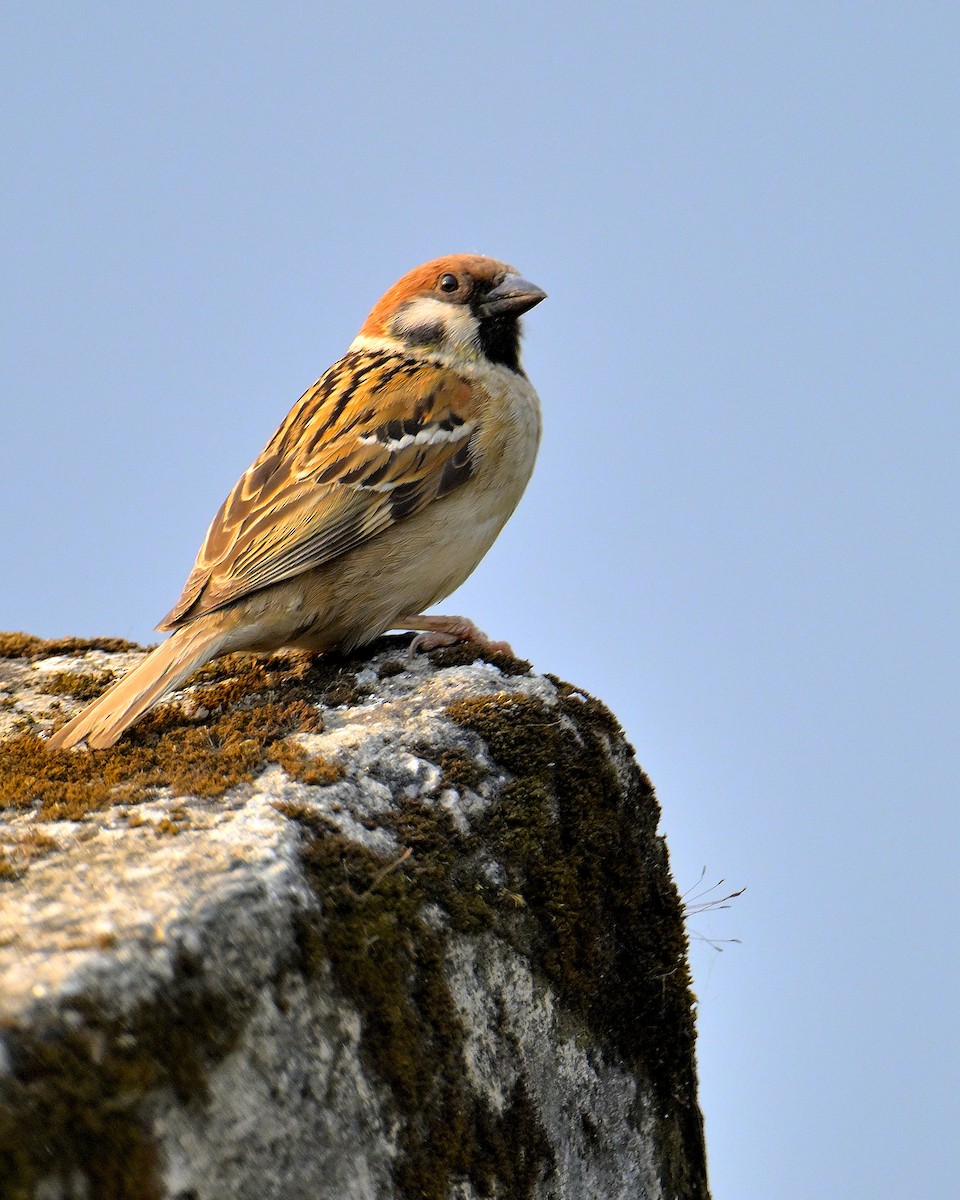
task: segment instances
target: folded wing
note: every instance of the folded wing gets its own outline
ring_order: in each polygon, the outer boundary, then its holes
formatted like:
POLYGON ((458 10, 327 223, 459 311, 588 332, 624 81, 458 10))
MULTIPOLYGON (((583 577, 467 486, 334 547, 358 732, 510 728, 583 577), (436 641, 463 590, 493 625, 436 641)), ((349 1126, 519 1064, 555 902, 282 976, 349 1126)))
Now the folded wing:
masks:
POLYGON ((354 351, 334 365, 299 401, 260 455, 239 480, 214 519, 180 598, 157 628, 171 629, 256 591, 330 562, 464 484, 474 472, 480 414, 477 395, 462 377, 444 367, 384 352, 354 351))

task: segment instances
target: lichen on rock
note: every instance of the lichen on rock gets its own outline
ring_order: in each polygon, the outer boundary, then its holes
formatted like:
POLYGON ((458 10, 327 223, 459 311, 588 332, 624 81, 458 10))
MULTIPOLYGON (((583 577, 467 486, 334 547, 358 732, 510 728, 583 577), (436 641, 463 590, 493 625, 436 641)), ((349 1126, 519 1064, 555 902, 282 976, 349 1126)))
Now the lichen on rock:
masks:
POLYGON ((25 635, 0 635, 0 1195, 15 1197, 361 1197, 707 1197, 702 1130, 696 1095, 693 1016, 681 905, 669 873, 656 799, 613 716, 595 699, 504 654, 485 660, 469 645, 408 658, 405 639, 391 638, 349 658, 235 658, 212 664, 109 751, 48 753, 37 734, 70 716, 82 697, 137 659, 129 645, 46 644, 25 635))

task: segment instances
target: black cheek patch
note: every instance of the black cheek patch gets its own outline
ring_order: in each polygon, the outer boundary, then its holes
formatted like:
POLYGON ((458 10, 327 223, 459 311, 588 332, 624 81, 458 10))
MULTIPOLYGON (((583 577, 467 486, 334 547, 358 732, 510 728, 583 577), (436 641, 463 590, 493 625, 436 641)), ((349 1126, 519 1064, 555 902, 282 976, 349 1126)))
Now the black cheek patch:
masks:
POLYGON ((407 341, 420 345, 426 345, 435 344, 443 340, 445 333, 445 328, 442 321, 430 321, 404 328, 404 336, 407 341))

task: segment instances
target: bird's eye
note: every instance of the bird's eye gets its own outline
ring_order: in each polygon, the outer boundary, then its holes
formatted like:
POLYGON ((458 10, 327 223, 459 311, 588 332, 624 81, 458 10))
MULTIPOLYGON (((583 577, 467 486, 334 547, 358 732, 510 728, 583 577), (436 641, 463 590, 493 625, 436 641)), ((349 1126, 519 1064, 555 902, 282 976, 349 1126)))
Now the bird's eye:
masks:
POLYGON ((448 294, 455 292, 459 287, 459 281, 457 277, 450 273, 445 273, 440 276, 438 283, 439 290, 448 294))

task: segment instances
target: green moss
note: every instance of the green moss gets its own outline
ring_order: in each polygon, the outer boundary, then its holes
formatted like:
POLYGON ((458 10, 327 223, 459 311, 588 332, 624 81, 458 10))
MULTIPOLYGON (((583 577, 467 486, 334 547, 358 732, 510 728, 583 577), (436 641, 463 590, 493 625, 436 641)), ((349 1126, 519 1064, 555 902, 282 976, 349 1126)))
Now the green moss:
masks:
POLYGON ((462 642, 446 647, 442 647, 428 652, 428 657, 437 667, 469 666, 479 659, 496 667, 505 675, 521 676, 529 674, 531 670, 531 662, 506 653, 486 650, 471 642, 462 642))
POLYGON ((38 1180, 51 1178, 66 1181, 79 1174, 91 1200, 157 1200, 165 1194, 159 1171, 158 1153, 142 1105, 148 1094, 169 1086, 183 1104, 205 1100, 209 1071, 233 1048, 245 1022, 250 1001, 246 996, 212 991, 202 981, 201 962, 183 954, 173 963, 173 975, 162 996, 122 1016, 108 1015, 92 1003, 78 1003, 52 1027, 27 1032, 12 1026, 2 1030, 11 1068, 0 1077, 0 1178, 4 1198, 32 1200, 38 1180))
POLYGON ((478 759, 452 749, 446 748, 433 756, 442 773, 442 786, 451 787, 459 791, 477 788, 486 774, 483 764, 478 759))
POLYGON ((398 1194, 406 1200, 446 1200, 452 1180, 467 1177, 483 1196, 500 1195, 525 1200, 549 1166, 550 1151, 532 1105, 520 1087, 502 1115, 493 1111, 470 1086, 463 1058, 465 1035, 446 977, 447 928, 424 918, 425 905, 440 905, 455 928, 474 932, 491 926, 490 889, 480 871, 476 844, 457 830, 447 812, 407 800, 388 821, 406 853, 387 860, 339 834, 307 806, 280 804, 278 809, 301 823, 307 835, 303 854, 308 877, 321 900, 321 915, 306 920, 300 935, 306 974, 321 974, 329 968, 337 986, 363 1014, 361 1055, 367 1067, 390 1088, 400 1119, 399 1153, 393 1174, 398 1194))
MULTIPOLYGON (((338 691, 349 666, 343 659, 329 662, 236 656, 208 665, 199 675, 192 697, 195 708, 207 711, 203 723, 188 719, 178 705, 160 706, 135 725, 114 748, 94 751, 50 751, 44 741, 27 732, 0 742, 0 807, 34 810, 40 820, 76 820, 117 803, 132 803, 144 799, 156 788, 168 787, 183 795, 214 796, 253 778, 282 751, 278 748, 290 734, 322 730, 323 722, 313 698, 338 691)), ((67 672, 59 691, 85 686, 86 677, 67 672)), ((292 750, 288 759, 292 763, 298 752, 292 750)), ((314 765, 314 776, 319 778, 320 766, 314 765)))
MULTIPOLYGON (((402 851, 389 860, 343 837, 308 807, 279 806, 306 830, 305 862, 323 914, 307 922, 301 935, 306 972, 332 971, 333 981, 363 1014, 361 1056, 393 1094, 401 1128, 395 1181, 400 1197, 446 1197, 455 1179, 468 1178, 479 1194, 528 1198, 537 1182, 550 1179, 551 1152, 521 1083, 506 1112, 494 1114, 472 1089, 463 1059, 464 1033, 444 970, 450 932, 493 932, 522 952, 611 1057, 647 1081, 658 1103, 665 1193, 697 1199, 707 1195, 693 1053, 694 1031, 682 909, 669 873, 665 845, 656 832, 660 813, 649 781, 626 755, 619 775, 609 753, 611 738, 622 736, 615 720, 599 702, 561 683, 555 708, 525 695, 508 693, 458 702, 447 709, 448 716, 483 739, 491 755, 512 777, 471 834, 461 834, 443 809, 408 800, 378 823, 392 830, 402 851), (486 853, 502 864, 508 878, 495 888, 481 869, 486 853), (433 905, 445 914, 441 922, 424 918, 433 905)), ((475 755, 420 745, 417 753, 474 782, 475 755)))
POLYGON ((410 664, 402 659, 390 659, 380 665, 378 674, 380 679, 385 679, 396 676, 405 672, 410 664))
MULTIPOLYGON (((475 735, 510 777, 471 834, 461 833, 445 810, 408 799, 376 824, 392 829, 401 851, 387 859, 343 837, 308 806, 277 806, 304 829, 304 866, 320 901, 317 913, 302 919, 297 969, 332 980, 363 1014, 361 1055, 393 1095, 400 1126, 394 1182, 404 1200, 446 1197, 456 1179, 469 1179, 478 1195, 524 1199, 551 1177, 551 1152, 521 1080, 503 1113, 494 1112, 472 1089, 464 1062, 465 1034, 445 976, 449 933, 494 933, 525 955, 597 1041, 649 1083, 659 1107, 664 1193, 696 1199, 707 1196, 693 1059, 694 1033, 682 911, 657 829, 659 810, 648 779, 624 756, 619 775, 607 750, 620 728, 600 703, 558 682, 556 707, 514 692, 459 702, 446 711, 466 732, 464 749, 415 748, 440 766, 445 784, 462 789, 480 784, 475 735), (504 867, 506 882, 495 887, 482 869, 492 855, 504 867)), ((353 677, 374 647, 350 659, 226 659, 207 666, 194 678, 193 710, 206 710, 201 725, 169 704, 147 717, 109 751, 51 753, 31 734, 0 743, 0 804, 34 810, 41 819, 77 818, 113 803, 137 801, 164 784, 183 794, 217 795, 275 762, 314 785, 334 782, 341 769, 284 740, 292 733, 322 728, 315 702, 355 703, 364 698, 353 677)), ((94 1147, 105 1166, 91 1185, 93 1199, 155 1196, 155 1152, 140 1120, 138 1102, 153 1086, 168 1085, 187 1098, 201 1095, 206 1067, 223 1051, 216 1029, 238 1030, 243 1016, 234 1000, 186 995, 190 1019, 182 1018, 184 993, 175 991, 164 1008, 107 1028, 95 1014, 84 1014, 93 1033, 20 1044, 14 1078, 20 1090, 5 1110, 0 1081, 0 1178, 32 1180, 62 1164, 84 1164, 94 1147), (9 1121, 25 1107, 38 1139, 21 1143, 9 1121), (107 1037, 106 1057, 93 1049, 107 1037), (99 1097, 128 1097, 110 1106, 99 1097)), ((477 659, 476 647, 452 647, 430 653, 437 666, 477 659)), ((528 666, 507 656, 480 656, 513 673, 528 666)), ((179 814, 170 814, 168 834, 183 827, 179 814)))
MULTIPOLYGON (((251 779, 279 755, 304 782, 334 783, 339 769, 331 764, 308 763, 297 750, 281 751, 280 746, 291 733, 322 730, 316 699, 329 707, 363 702, 370 690, 356 685, 356 670, 375 650, 406 644, 407 639, 393 636, 348 656, 230 656, 205 665, 191 680, 192 711, 204 714, 202 723, 188 719, 178 705, 161 705, 135 725, 116 746, 95 752, 51 751, 29 730, 0 743, 0 808, 34 809, 41 820, 76 820, 117 803, 135 803, 155 789, 166 786, 184 795, 215 796, 251 779)), ((138 648, 120 639, 45 641, 26 634, 0 634, 0 656, 38 658, 93 649, 127 650, 138 648)), ((87 673, 66 671, 53 675, 47 690, 87 700, 97 696, 111 679, 111 672, 87 673)), ((433 658, 468 650, 471 662, 479 655, 475 647, 452 647, 433 652, 433 658)), ((506 656, 492 654, 492 659, 517 664, 506 656)))
POLYGON ((487 696, 456 702, 447 707, 446 715, 455 722, 480 734, 494 760, 513 775, 526 776, 541 774, 549 758, 549 750, 552 740, 549 734, 560 727, 559 716, 541 702, 522 693, 500 693, 493 696, 487 696))
POLYGON ((0 806, 34 810, 39 820, 75 820, 119 802, 130 803, 142 800, 156 788, 167 786, 179 794, 217 796, 262 771, 276 742, 298 731, 322 728, 318 712, 305 700, 264 701, 259 707, 227 711, 202 726, 187 723, 176 708, 159 709, 139 723, 128 737, 110 749, 97 751, 47 750, 45 743, 32 734, 17 735, 0 744, 0 806))
POLYGON ((44 681, 44 690, 49 693, 58 695, 65 694, 71 695, 77 700, 86 702, 96 698, 113 682, 116 676, 112 670, 94 673, 64 672, 55 673, 44 681))
MULTIPOLYGON (((468 1178, 480 1195, 527 1197, 552 1168, 549 1146, 521 1082, 505 1113, 494 1114, 470 1086, 463 1059, 464 1032, 444 973, 449 932, 493 931, 523 952, 615 1058, 649 1081, 659 1103, 664 1142, 663 1173, 668 1195, 706 1196, 699 1110, 696 1106, 692 1014, 682 910, 668 871, 665 847, 656 834, 659 812, 649 781, 630 760, 625 789, 607 750, 619 727, 602 704, 562 684, 556 708, 525 695, 509 693, 458 702, 447 709, 448 717, 481 736, 492 756, 512 777, 471 835, 459 832, 445 810, 406 800, 384 822, 405 852, 388 860, 343 837, 307 807, 279 806, 308 832, 304 859, 323 914, 304 925, 302 941, 307 973, 331 969, 334 981, 364 1015, 361 1052, 368 1067, 388 1085, 395 1099, 402 1129, 394 1182, 401 1197, 446 1197, 454 1179, 468 1178), (481 846, 504 865, 506 886, 495 889, 481 870, 481 846), (425 920, 426 906, 440 906, 444 921, 425 920)), ((416 752, 439 763, 453 787, 477 784, 475 754, 417 746, 416 752)))
POLYGON ((453 788, 459 791, 471 789, 475 790, 488 775, 488 769, 479 756, 462 747, 447 746, 435 747, 425 741, 415 741, 410 744, 409 750, 417 756, 431 761, 441 769, 441 788, 453 788))
POLYGON ((534 967, 550 979, 565 1005, 581 1016, 596 1037, 634 1072, 648 1079, 658 1101, 666 1195, 707 1196, 701 1115, 696 1100, 695 1031, 682 904, 670 875, 665 842, 656 834, 660 812, 650 783, 631 757, 622 761, 623 781, 607 752, 612 736, 623 736, 615 719, 598 701, 555 679, 560 695, 555 709, 523 695, 504 695, 467 700, 448 707, 450 718, 481 735, 494 758, 514 776, 477 828, 507 872, 507 889, 524 900, 522 911, 500 905, 496 923, 498 932, 531 957, 534 967))
POLYGON ((287 775, 308 785, 315 786, 326 786, 339 781, 345 774, 345 770, 340 764, 330 761, 319 755, 310 755, 302 746, 288 742, 274 744, 269 754, 271 760, 279 764, 287 775))
POLYGON ((0 632, 0 658, 26 658, 34 660, 60 655, 77 654, 91 650, 101 650, 107 652, 122 652, 142 649, 138 644, 119 638, 104 638, 84 639, 78 638, 44 639, 24 633, 10 632, 0 632))

